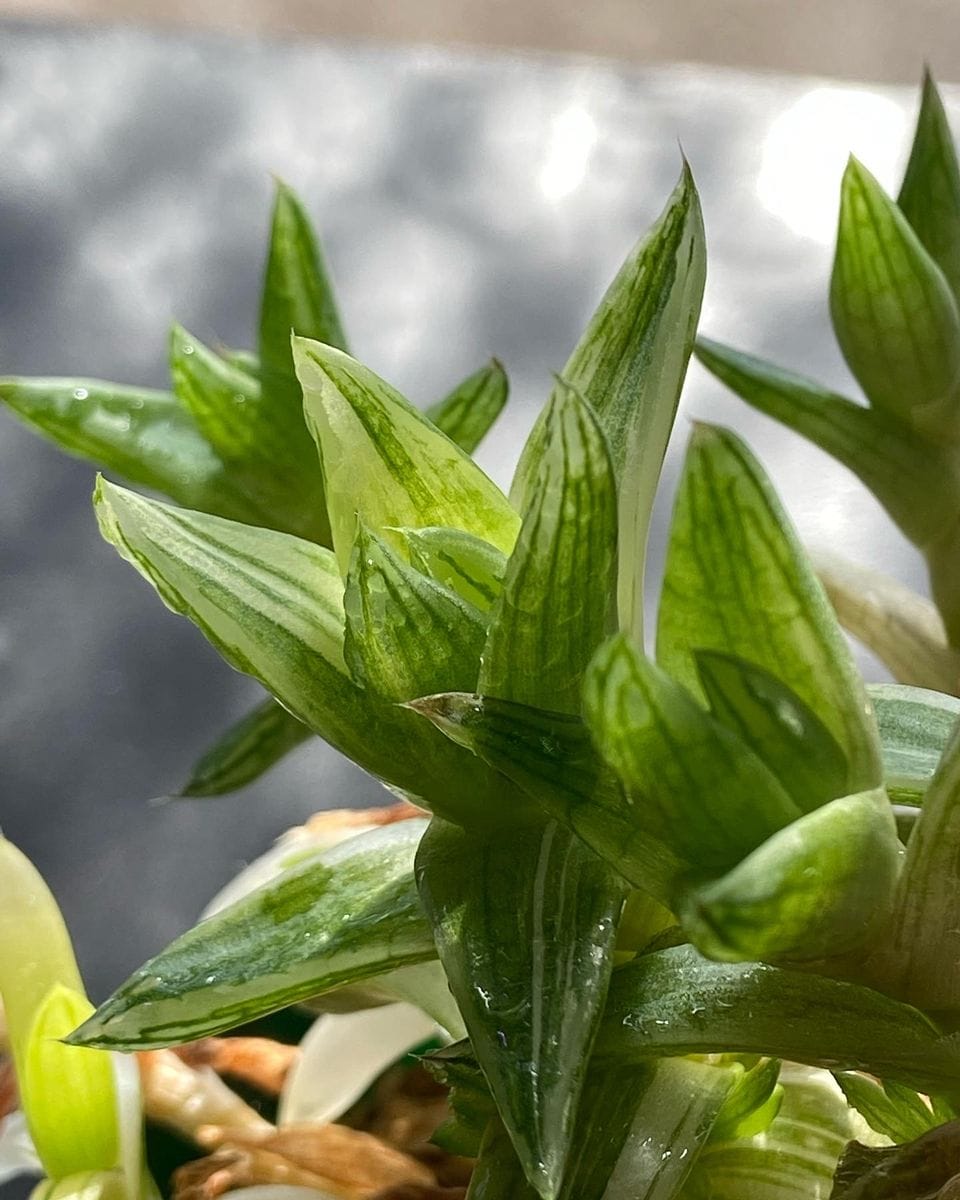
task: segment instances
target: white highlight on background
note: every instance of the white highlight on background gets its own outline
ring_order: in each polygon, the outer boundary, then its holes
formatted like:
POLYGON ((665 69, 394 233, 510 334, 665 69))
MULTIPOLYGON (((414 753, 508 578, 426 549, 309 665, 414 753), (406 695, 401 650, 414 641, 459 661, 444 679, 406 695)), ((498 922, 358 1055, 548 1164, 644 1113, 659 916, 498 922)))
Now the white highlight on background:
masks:
POLYGON ((596 123, 587 110, 580 104, 573 104, 562 111, 552 120, 546 156, 539 178, 540 187, 545 198, 549 201, 559 201, 573 192, 584 179, 598 135, 596 123))
POLYGON ((908 116, 897 102, 867 89, 820 86, 809 91, 772 122, 764 142, 757 192, 762 204, 797 234, 827 245, 835 239, 841 176, 851 152, 887 187, 893 187, 899 164, 904 160, 908 116))

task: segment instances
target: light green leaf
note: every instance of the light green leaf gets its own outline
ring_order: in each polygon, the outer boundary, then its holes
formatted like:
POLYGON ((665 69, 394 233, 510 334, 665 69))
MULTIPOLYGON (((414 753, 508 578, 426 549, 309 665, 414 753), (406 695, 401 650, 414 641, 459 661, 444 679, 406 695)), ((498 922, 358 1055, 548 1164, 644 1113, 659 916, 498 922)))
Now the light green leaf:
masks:
MULTIPOLYGON (((562 373, 562 379, 582 394, 595 410, 608 442, 619 488, 619 558, 618 603, 621 627, 631 631, 639 644, 643 639, 643 573, 652 504, 696 332, 705 280, 706 252, 699 198, 687 164, 659 220, 633 250, 612 283, 562 373)), ((546 417, 541 416, 531 435, 517 470, 510 498, 524 509, 543 449, 546 417)))
POLYGON ((360 523, 344 597, 346 620, 345 657, 355 680, 387 701, 401 701, 437 691, 472 688, 476 682, 487 626, 482 614, 456 594, 404 563, 377 535, 360 523))
POLYGON ((955 726, 936 773, 925 794, 922 811, 911 835, 895 899, 893 914, 886 935, 867 967, 868 977, 890 992, 930 1012, 953 1011, 960 1006, 960 854, 960 727, 955 726))
POLYGON ((870 685, 868 690, 878 723, 883 751, 885 786, 891 800, 898 803, 920 805, 960 717, 960 699, 924 689, 888 684, 870 685))
POLYGON ((956 437, 959 429, 955 398, 960 377, 960 321, 956 302, 944 276, 904 216, 871 175, 856 159, 851 158, 843 178, 839 229, 830 292, 831 315, 839 344, 851 369, 873 405, 901 418, 927 434, 956 437))
POLYGON ((530 479, 520 535, 510 558, 501 594, 493 607, 477 690, 482 694, 570 713, 580 712, 583 674, 607 627, 613 602, 617 543, 617 502, 616 485, 604 437, 587 403, 571 388, 561 388, 550 401, 543 423, 543 447, 536 474, 530 479))
POLYGON ((258 380, 241 368, 228 363, 179 326, 173 326, 170 337, 170 366, 175 395, 195 419, 200 431, 226 465, 231 477, 245 490, 272 527, 323 543, 329 541, 320 467, 299 406, 291 410, 279 409, 268 393, 264 393, 258 380))
POLYGON ((169 393, 84 379, 38 378, 0 378, 0 400, 18 417, 70 453, 92 461, 96 466, 114 471, 134 483, 162 492, 179 504, 231 518, 257 522, 262 515, 238 484, 228 477, 223 463, 200 433, 191 417, 169 393))
POLYGON ((82 1171, 110 1170, 118 1165, 120 1150, 115 1082, 110 1056, 100 1051, 87 1051, 64 1044, 62 1040, 94 1011, 83 993, 58 983, 53 986, 39 1005, 18 1064, 18 1084, 31 1135, 45 1172, 55 1180, 82 1171))
POLYGON ((661 666, 698 695, 702 695, 694 656, 698 649, 732 654, 764 669, 785 684, 820 718, 847 756, 849 772, 845 794, 877 787, 881 778, 879 742, 864 688, 834 615, 784 511, 758 463, 732 432, 698 425, 691 441, 674 511, 658 624, 657 657, 661 666))
POLYGON ((769 1055, 812 1066, 859 1070, 925 1091, 942 1092, 956 1088, 960 1069, 960 1039, 945 1035, 920 1011, 866 987, 801 971, 757 963, 721 964, 704 959, 691 946, 679 946, 641 956, 614 973, 595 1051, 598 1059, 614 1059, 621 1065, 657 1057, 724 1052, 769 1055))
POLYGON ((189 930, 129 978, 69 1040, 76 1045, 138 1049, 176 1044, 217 1033, 309 997, 407 965, 431 960, 437 952, 418 898, 413 873, 415 853, 427 822, 413 819, 384 826, 349 839, 314 856, 189 930))
POLYGON ((399 531, 403 535, 406 551, 414 565, 421 571, 458 594, 481 611, 488 612, 501 592, 508 558, 502 552, 477 536, 459 530, 437 527, 419 529, 405 528, 399 531))
POLYGON ((471 456, 496 420, 506 403, 509 391, 508 379, 502 365, 494 358, 491 362, 464 380, 444 399, 427 409, 426 415, 433 424, 471 456))
POLYGON ((955 295, 960 297, 960 175, 955 147, 944 107, 931 73, 927 69, 924 76, 921 106, 911 153, 897 203, 927 251, 943 272, 955 295))
POLYGON ((711 958, 727 961, 809 962, 862 953, 886 932, 901 859, 893 813, 883 788, 830 801, 772 836, 724 877, 689 887, 675 906, 685 932, 701 952, 711 958))
POLYGON ((802 811, 810 811, 843 794, 848 771, 846 757, 834 738, 816 715, 788 688, 767 671, 734 656, 712 651, 697 651, 695 657, 699 676, 713 716, 739 737, 776 776, 802 811))
POLYGON ((754 1138, 711 1142, 702 1153, 678 1200, 824 1200, 830 1193, 834 1171, 843 1146, 856 1132, 846 1105, 828 1073, 790 1065, 783 1070, 783 1102, 779 1113, 770 1128, 754 1138))
POLYGON ((454 693, 422 698, 407 707, 437 726, 451 740, 476 755, 538 803, 545 813, 567 826, 626 879, 668 904, 672 899, 675 879, 691 865, 681 861, 673 850, 646 831, 646 826, 637 820, 637 808, 626 795, 611 770, 602 764, 581 719, 499 700, 454 693))
POLYGON ((326 485, 333 542, 342 571, 347 571, 359 517, 377 533, 396 527, 447 526, 475 534, 508 554, 515 540, 520 520, 501 493, 469 457, 382 379, 343 352, 297 337, 293 345, 297 373, 303 388, 306 419, 318 446, 326 485))
POLYGON ((932 603, 898 581, 871 568, 852 563, 829 551, 818 550, 813 556, 814 566, 841 624, 881 660, 900 683, 956 694, 960 687, 960 651, 948 646, 943 620, 932 603))
POLYGON ((699 338, 694 352, 701 363, 741 398, 761 412, 776 419, 807 438, 855 473, 881 502, 904 533, 921 547, 941 532, 944 514, 956 510, 960 499, 948 449, 920 437, 910 424, 883 410, 867 408, 822 387, 814 381, 713 341, 699 338))
POLYGON ((267 699, 228 729, 194 766, 190 778, 178 794, 183 797, 200 797, 217 796, 232 792, 253 782, 311 736, 311 730, 273 699, 267 699))
POLYGON ((321 247, 306 211, 294 192, 281 181, 277 181, 275 200, 260 310, 259 343, 260 374, 274 414, 285 412, 291 421, 299 415, 302 400, 295 373, 290 341, 292 332, 346 350, 347 344, 321 247))
POLYGON ((575 837, 554 823, 514 828, 506 839, 500 830, 481 840, 435 818, 424 840, 417 859, 417 876, 423 902, 434 929, 438 952, 479 1060, 530 1183, 547 1199, 557 1196, 569 1150, 577 1106, 608 983, 614 942, 625 889, 600 860, 575 837))
POLYGON ((713 875, 730 869, 769 837, 800 816, 801 811, 764 764, 726 728, 702 710, 688 693, 636 650, 622 634, 603 645, 590 666, 584 686, 584 716, 600 754, 623 782, 636 825, 671 847, 678 857, 713 875))
POLYGON ((849 1104, 856 1109, 872 1129, 898 1143, 912 1141, 951 1116, 947 1113, 936 1114, 920 1095, 911 1089, 891 1082, 881 1084, 856 1072, 836 1072, 835 1078, 849 1104))
POLYGON ((776 1117, 783 1099, 783 1088, 779 1083, 781 1064, 778 1059, 760 1059, 752 1067, 743 1069, 725 1100, 711 1131, 710 1140, 716 1142, 754 1136, 765 1131, 776 1117))
MULTIPOLYGON (((29 1200, 131 1200, 129 1191, 125 1188, 123 1176, 117 1170, 106 1171, 99 1170, 78 1172, 59 1179, 44 1179, 31 1191, 29 1200)), ((143 1189, 144 1200, 158 1200, 160 1193, 151 1183, 143 1189)))
POLYGON ((242 370, 257 380, 260 375, 260 360, 258 354, 250 350, 230 348, 220 346, 218 351, 225 361, 242 370))

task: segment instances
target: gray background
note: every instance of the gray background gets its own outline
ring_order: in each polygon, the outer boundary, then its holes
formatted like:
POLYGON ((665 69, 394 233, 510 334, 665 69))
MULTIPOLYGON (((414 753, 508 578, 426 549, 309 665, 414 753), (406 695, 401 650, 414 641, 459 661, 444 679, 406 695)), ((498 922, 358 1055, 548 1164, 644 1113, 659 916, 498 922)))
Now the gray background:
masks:
MULTIPOLYGON (((515 387, 509 414, 480 455, 485 468, 506 484, 525 431, 612 273, 659 210, 677 176, 681 141, 701 187, 711 252, 704 330, 846 387, 847 378, 829 333, 825 300, 838 181, 846 148, 854 148, 891 187, 904 155, 915 102, 911 89, 871 88, 702 68, 629 68, 588 59, 515 57, 338 45, 287 45, 106 30, 87 32, 0 25, 0 373, 71 374, 164 386, 166 326, 176 317, 205 341, 252 344, 273 171, 298 188, 322 228, 355 351, 414 399, 426 404, 495 352, 505 362, 515 387)), ((224 667, 192 626, 166 612, 147 586, 99 540, 88 504, 93 474, 0 413, 0 824, 45 870, 67 913, 91 992, 97 998, 189 922, 218 885, 282 829, 320 807, 373 802, 384 793, 319 743, 305 748, 245 794, 221 800, 150 805, 181 782, 197 754, 259 695, 257 687, 224 667)), ((803 534, 919 582, 919 561, 856 482, 824 456, 745 409, 693 367, 654 530, 657 562, 688 414, 744 430, 775 476, 803 534)))

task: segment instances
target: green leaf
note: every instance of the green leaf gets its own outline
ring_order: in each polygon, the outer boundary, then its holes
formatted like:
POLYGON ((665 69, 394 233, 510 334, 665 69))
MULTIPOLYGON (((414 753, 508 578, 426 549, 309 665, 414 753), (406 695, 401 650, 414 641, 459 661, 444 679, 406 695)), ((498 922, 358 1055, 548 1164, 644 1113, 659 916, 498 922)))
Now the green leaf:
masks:
POLYGON ((725 961, 803 962, 861 954, 887 931, 901 855, 892 809, 882 787, 871 791, 835 800, 807 814, 771 837, 722 878, 688 887, 675 906, 685 932, 703 954, 725 961))
POLYGON ((426 415, 433 424, 468 454, 472 455, 496 420, 506 403, 509 391, 508 379, 501 363, 494 359, 461 383, 444 399, 427 409, 426 415))
POLYGON ((286 871, 275 880, 205 920, 179 938, 130 977, 70 1039, 72 1044, 134 1050, 180 1043, 217 1033, 294 1003, 347 984, 370 979, 398 967, 432 959, 436 953, 431 933, 420 904, 413 875, 414 857, 427 822, 411 818, 352 837, 286 871))
POLYGON ((801 434, 853 471, 881 502, 898 525, 911 540, 922 547, 941 531, 945 514, 956 511, 960 500, 948 449, 920 437, 909 424, 884 410, 867 408, 822 387, 814 381, 714 341, 699 338, 695 352, 700 362, 731 390, 756 409, 801 434))
POLYGON ((848 757, 849 773, 844 794, 877 787, 881 778, 879 743, 862 682, 826 597, 777 498, 758 463, 732 432, 698 425, 691 441, 674 511, 658 622, 657 657, 661 666, 698 695, 702 695, 695 659, 696 650, 711 650, 731 654, 764 669, 790 688, 820 719, 848 757))
POLYGON ((828 1195, 839 1155, 854 1131, 848 1109, 828 1073, 789 1065, 782 1071, 783 1101, 777 1117, 765 1132, 750 1139, 712 1141, 702 1152, 678 1200, 822 1200, 828 1195))
POLYGON ((960 1075, 960 1040, 943 1034, 922 1012, 866 987, 800 971, 758 963, 724 964, 707 961, 688 945, 646 954, 614 972, 595 1052, 599 1059, 613 1059, 621 1065, 657 1057, 724 1052, 767 1055, 813 1066, 858 1070, 904 1083, 919 1090, 941 1092, 956 1088, 960 1075))
POLYGON ((698 651, 695 656, 699 676, 713 716, 739 737, 783 784, 801 811, 810 811, 841 795, 845 787, 848 769, 845 755, 829 731, 807 705, 767 671, 735 657, 714 651, 698 651))
POLYGON ((274 413, 285 411, 291 419, 301 412, 302 399, 294 368, 290 341, 292 332, 346 350, 347 344, 321 247, 304 207, 291 189, 277 180, 275 199, 260 311, 259 344, 260 373, 274 413))
POLYGON ((346 620, 345 656, 355 680, 387 700, 400 701, 438 691, 472 688, 476 682, 486 631, 484 615, 453 592, 403 563, 380 538, 360 523, 344 597, 346 620))
POLYGON ((466 1200, 535 1200, 538 1194, 527 1182, 524 1171, 510 1138, 499 1119, 494 1118, 489 1124, 481 1143, 478 1160, 473 1172, 466 1200))
POLYGON ((924 1099, 913 1090, 891 1082, 881 1084, 855 1072, 837 1072, 835 1077, 847 1101, 875 1131, 899 1143, 912 1141, 942 1122, 924 1099))
POLYGON ((179 793, 183 797, 200 797, 217 796, 235 791, 253 782, 311 736, 311 730, 273 699, 267 699, 229 728, 196 763, 189 779, 179 793))
POLYGON ((501 592, 508 558, 502 552, 482 539, 459 530, 437 527, 427 527, 420 529, 405 528, 399 531, 403 535, 406 551, 414 565, 422 572, 458 594, 481 611, 488 612, 501 592))
POLYGON ((542 455, 528 489, 520 535, 510 558, 501 594, 493 607, 477 690, 482 694, 566 712, 579 713, 583 674, 607 627, 614 593, 617 543, 617 502, 616 485, 604 437, 587 403, 570 387, 553 395, 544 419, 542 455))
POLYGON ((320 467, 299 405, 292 410, 279 409, 269 392, 264 393, 258 380, 241 368, 228 363, 179 326, 173 326, 170 337, 170 366, 175 395, 196 421, 200 431, 226 465, 231 477, 244 489, 272 527, 323 543, 329 541, 320 467))
POLYGON ((778 1059, 762 1059, 751 1067, 743 1070, 725 1100, 711 1131, 710 1140, 716 1142, 754 1136, 765 1131, 778 1114, 783 1096, 783 1088, 779 1083, 781 1064, 778 1059))
POLYGON ((920 805, 960 716, 960 698, 922 689, 890 684, 870 685, 868 690, 878 723, 883 751, 885 786, 891 800, 898 803, 920 805))
POLYGON ((960 1171, 960 1121, 954 1121, 929 1132, 907 1145, 888 1147, 867 1147, 853 1141, 844 1151, 837 1169, 831 1200, 950 1200, 955 1194, 960 1171))
MULTIPOLYGON (((659 220, 633 250, 612 283, 562 373, 562 381, 578 390, 594 408, 608 442, 619 488, 619 556, 618 599, 620 625, 642 643, 644 565, 653 500, 695 336, 705 280, 706 252, 699 198, 687 164, 659 220)), ((510 497, 522 509, 535 477, 545 441, 545 416, 540 416, 518 467, 510 497)))
POLYGON ((507 839, 500 830, 481 840, 435 818, 422 844, 416 866, 422 900, 434 929, 438 953, 469 1032, 472 1043, 530 1183, 546 1198, 556 1196, 562 1179, 581 1090, 608 983, 624 888, 601 861, 575 837, 554 823, 513 828, 507 839))
POLYGON ((132 482, 164 493, 179 504, 227 517, 255 522, 263 518, 251 500, 227 474, 223 463, 201 435, 190 415, 167 393, 84 379, 33 378, 0 378, 0 399, 16 416, 72 454, 89 460, 102 468, 116 472, 132 482))
POLYGON ((940 95, 928 69, 924 77, 921 106, 911 153, 897 203, 927 251, 943 272, 955 295, 960 297, 960 174, 954 142, 940 95))
POLYGON ((834 328, 846 361, 873 405, 932 435, 957 437, 958 428, 955 398, 960 377, 960 321, 956 302, 944 276, 904 216, 870 173, 852 157, 843 178, 839 229, 830 292, 830 305, 834 328))
POLYGON ((896 580, 873 569, 854 564, 831 552, 819 551, 813 560, 819 577, 841 624, 881 660, 900 683, 956 694, 960 686, 960 651, 948 646, 943 620, 933 604, 896 580))
POLYGON ((957 968, 957 941, 960 936, 960 746, 960 727, 955 726, 936 772, 925 795, 923 807, 908 844, 905 863, 899 881, 892 917, 884 941, 868 965, 869 977, 894 995, 933 1012, 960 1009, 960 972, 957 968))
POLYGON ((675 879, 688 868, 668 846, 650 834, 637 819, 637 808, 624 794, 612 771, 602 764, 581 719, 494 699, 454 693, 422 698, 407 706, 439 728, 448 738, 472 752, 536 801, 545 813, 566 825, 629 881, 665 902, 672 901, 675 879))
POLYGON ((800 816, 801 811, 764 764, 726 728, 700 708, 690 695, 636 650, 622 634, 603 645, 590 666, 584 689, 584 716, 600 754, 623 782, 637 826, 670 846, 679 857, 707 874, 727 871, 768 838, 800 816))
POLYGON ((84 1171, 110 1170, 118 1165, 120 1153, 116 1090, 112 1060, 106 1053, 86 1051, 63 1043, 63 1039, 94 1011, 83 993, 58 983, 53 986, 39 1005, 18 1066, 18 1084, 31 1135, 46 1174, 56 1179, 84 1171))
POLYGON ((342 570, 347 571, 359 517, 378 534, 395 527, 449 526, 477 535, 508 554, 516 538, 519 519, 501 493, 468 456, 382 379, 342 352, 299 337, 293 341, 297 373, 303 388, 306 419, 320 450, 334 547, 342 570))

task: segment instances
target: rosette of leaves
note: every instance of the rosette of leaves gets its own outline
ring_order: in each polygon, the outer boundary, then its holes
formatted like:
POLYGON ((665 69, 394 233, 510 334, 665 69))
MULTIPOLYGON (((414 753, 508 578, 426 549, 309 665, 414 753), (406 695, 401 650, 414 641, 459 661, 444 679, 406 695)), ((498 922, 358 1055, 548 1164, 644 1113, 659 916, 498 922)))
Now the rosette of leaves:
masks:
POLYGON ((706 339, 699 340, 695 354, 706 368, 752 406, 802 434, 857 474, 926 559, 935 605, 875 571, 847 563, 830 553, 818 566, 843 625, 878 654, 899 681, 960 695, 960 266, 960 174, 954 142, 938 89, 928 72, 924 80, 918 121, 907 168, 895 201, 862 164, 852 157, 843 176, 836 249, 828 299, 835 337, 867 403, 858 402, 754 356, 706 339))
MULTIPOLYGON (((130 482, 153 489, 186 508, 293 535, 321 546, 331 546, 322 470, 304 416, 290 345, 291 330, 346 351, 347 342, 322 249, 304 207, 290 188, 278 182, 266 259, 256 353, 208 347, 177 324, 169 334, 171 390, 167 392, 82 378, 0 378, 0 401, 18 418, 65 449, 130 482)), ((199 760, 181 793, 186 796, 219 795, 250 783, 310 735, 310 730, 273 699, 266 700, 234 726, 199 760)), ((475 372, 429 410, 434 423, 470 453, 477 447, 505 404, 509 387, 501 365, 495 361, 475 372)))
POLYGON ((762 469, 732 432, 700 425, 692 436, 675 506, 653 656, 644 651, 644 566, 651 508, 699 317, 706 258, 697 192, 686 168, 660 219, 627 258, 557 382, 523 452, 508 499, 458 445, 384 381, 337 347, 295 336, 292 354, 321 471, 332 548, 290 532, 167 505, 100 479, 94 499, 103 534, 175 610, 194 620, 229 663, 257 678, 287 711, 431 817, 385 827, 310 856, 190 931, 134 975, 70 1039, 76 1044, 130 1050, 191 1040, 318 994, 362 1005, 365 988, 450 1010, 435 971, 408 973, 437 959, 468 1038, 441 1059, 457 1115, 441 1138, 478 1158, 471 1198, 781 1197, 822 1195, 865 1100, 841 1098, 827 1068, 942 1120, 960 1097, 960 1045, 951 1033, 960 974, 943 964, 943 937, 960 926, 955 803, 960 744, 944 730, 914 744, 904 712, 944 714, 936 696, 908 691, 886 696, 888 745, 829 603, 762 469), (884 775, 925 799, 904 859, 884 775))

